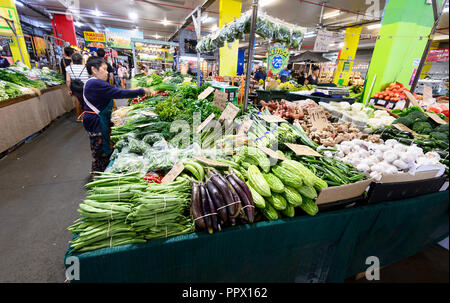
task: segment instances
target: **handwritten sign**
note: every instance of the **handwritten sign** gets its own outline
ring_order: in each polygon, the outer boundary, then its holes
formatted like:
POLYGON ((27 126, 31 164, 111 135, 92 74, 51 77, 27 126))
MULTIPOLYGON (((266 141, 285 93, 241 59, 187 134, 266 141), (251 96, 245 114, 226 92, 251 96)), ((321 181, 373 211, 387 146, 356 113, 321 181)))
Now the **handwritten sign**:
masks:
POLYGON ((174 165, 174 166, 165 176, 161 181, 162 184, 164 184, 172 182, 179 176, 184 169, 184 165, 180 162, 179 162, 174 165))
POLYGON ((225 108, 228 98, 227 93, 224 92, 219 90, 215 90, 214 94, 214 98, 213 103, 217 108, 223 111, 225 108))
POLYGON ((313 51, 316 52, 327 52, 329 51, 330 41, 334 41, 333 32, 328 31, 324 30, 319 30, 316 38, 313 51))
POLYGON ((432 88, 426 85, 423 88, 423 101, 428 101, 426 100, 432 99, 433 95, 432 97, 432 88))
POLYGON ((241 109, 230 103, 229 102, 227 106, 219 118, 219 122, 226 121, 233 121, 234 119, 237 115, 240 110, 241 109))
POLYGON ((295 154, 299 156, 314 156, 321 157, 323 156, 311 148, 307 146, 303 145, 293 144, 289 143, 285 143, 285 145, 293 151, 294 151, 295 154))
MULTIPOLYGON (((404 91, 404 92, 406 95, 408 99, 408 101, 410 101, 413 106, 417 106, 420 107, 419 103, 418 102, 412 94, 408 91, 404 91)), ((406 104, 408 105, 410 104, 406 104)), ((408 107, 410 106, 406 106, 408 107)))
POLYGON ((247 117, 243 120, 243 121, 241 125, 238 130, 237 135, 240 136, 247 133, 248 131, 251 127, 253 123, 253 120, 247 117))
POLYGON ((281 160, 288 160, 285 157, 279 154, 273 150, 269 148, 258 146, 258 150, 259 149, 265 153, 272 158, 278 159, 281 160))
POLYGON ((400 123, 395 123, 397 124, 391 124, 399 130, 401 131, 405 131, 411 133, 415 138, 417 135, 418 134, 406 126, 400 123))
POLYGON ((437 114, 428 112, 426 114, 433 120, 437 123, 440 124, 448 124, 448 122, 447 122, 438 116, 437 114))
POLYGON ((211 86, 207 88, 198 96, 198 100, 202 100, 207 98, 212 92, 214 92, 215 89, 211 86))
POLYGON ((259 117, 269 123, 287 122, 286 120, 279 116, 275 115, 260 115, 259 117))
POLYGON ((229 165, 213 160, 204 157, 198 156, 196 156, 193 158, 207 165, 214 166, 225 167, 229 167, 229 165))
POLYGON ((213 114, 211 114, 206 120, 197 127, 196 133, 200 133, 209 123, 210 122, 215 118, 215 115, 213 114))
POLYGON ((309 108, 308 111, 310 118, 312 124, 316 129, 321 130, 325 129, 328 125, 328 120, 322 107, 317 107, 315 108, 309 108))
POLYGON ((186 83, 188 83, 192 81, 192 78, 190 77, 185 77, 183 82, 186 83))

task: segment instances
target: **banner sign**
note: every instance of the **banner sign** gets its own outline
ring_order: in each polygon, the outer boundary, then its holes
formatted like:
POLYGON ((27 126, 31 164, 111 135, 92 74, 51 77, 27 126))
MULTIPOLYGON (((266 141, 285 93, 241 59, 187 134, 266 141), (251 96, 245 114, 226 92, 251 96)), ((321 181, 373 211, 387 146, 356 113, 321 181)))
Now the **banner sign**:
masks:
POLYGON ((85 47, 90 48, 105 48, 106 46, 106 42, 105 33, 91 32, 84 31, 84 33, 85 47))
POLYGON ((426 60, 429 61, 449 61, 449 50, 448 48, 446 49, 431 49, 426 60))
POLYGON ((268 57, 269 59, 269 70, 271 74, 276 75, 286 66, 287 66, 289 60, 290 54, 289 49, 285 46, 281 44, 277 43, 276 43, 271 46, 268 57))
POLYGON ((142 39, 143 39, 143 32, 135 30, 127 30, 107 27, 105 30, 107 42, 108 46, 112 48, 129 49, 131 49, 131 38, 142 39))

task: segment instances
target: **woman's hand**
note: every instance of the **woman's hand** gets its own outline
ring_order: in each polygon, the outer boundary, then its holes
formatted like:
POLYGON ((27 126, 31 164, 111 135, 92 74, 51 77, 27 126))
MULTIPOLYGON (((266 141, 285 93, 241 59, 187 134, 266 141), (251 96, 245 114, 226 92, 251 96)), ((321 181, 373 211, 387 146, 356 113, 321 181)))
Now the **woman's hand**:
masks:
POLYGON ((152 95, 152 91, 148 88, 144 88, 145 94, 148 95, 152 95))

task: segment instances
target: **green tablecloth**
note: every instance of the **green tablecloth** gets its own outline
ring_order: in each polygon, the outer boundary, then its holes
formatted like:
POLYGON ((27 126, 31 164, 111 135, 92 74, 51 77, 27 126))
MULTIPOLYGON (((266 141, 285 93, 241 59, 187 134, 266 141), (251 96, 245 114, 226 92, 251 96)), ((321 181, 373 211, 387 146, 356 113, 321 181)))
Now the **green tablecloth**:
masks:
POLYGON ((107 248, 75 255, 79 257, 80 265, 80 282, 343 282, 346 278, 366 270, 368 266, 365 262, 368 256, 378 256, 382 267, 413 255, 448 236, 449 232, 449 192, 445 191, 411 199, 322 213, 314 217, 304 216, 270 222, 260 222, 255 224, 228 228, 213 235, 198 233, 150 241, 148 243, 107 248))

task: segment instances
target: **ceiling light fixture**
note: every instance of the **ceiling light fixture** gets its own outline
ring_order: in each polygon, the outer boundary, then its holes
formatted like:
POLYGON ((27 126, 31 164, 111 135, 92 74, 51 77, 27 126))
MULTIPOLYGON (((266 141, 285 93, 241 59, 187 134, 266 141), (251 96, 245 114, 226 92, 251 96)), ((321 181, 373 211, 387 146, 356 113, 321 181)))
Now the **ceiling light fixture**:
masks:
POLYGON ((262 0, 261 2, 260 0, 259 6, 262 7, 272 4, 272 3, 276 1, 274 0, 262 0))
POLYGON ((163 25, 166 26, 170 24, 170 22, 166 19, 165 18, 162 22, 163 25))
POLYGON ((339 16, 340 15, 340 11, 337 11, 329 13, 323 15, 323 19, 327 19, 339 16))
POLYGON ((16 0, 15 2, 16 6, 24 7, 24 4, 21 2, 16 0))
POLYGON ((216 24, 215 24, 211 27, 211 31, 213 31, 213 32, 217 30, 218 30, 218 28, 216 24))
POLYGON ((132 20, 137 20, 138 18, 138 17, 137 13, 133 12, 130 12, 129 14, 129 18, 132 20))
POLYGON ((381 23, 377 23, 379 24, 375 24, 367 26, 368 29, 373 29, 380 28, 381 27, 381 23))
POLYGON ((317 36, 317 33, 313 32, 309 32, 305 34, 304 37, 305 38, 309 38, 317 36))
POLYGON ((84 24, 78 21, 74 22, 74 25, 77 27, 83 27, 84 25, 84 24))
POLYGON ((93 13, 95 16, 102 16, 102 14, 100 11, 99 12, 97 8, 93 13))
POLYGON ((160 37, 157 33, 154 37, 157 39, 159 39, 161 36, 160 37))

